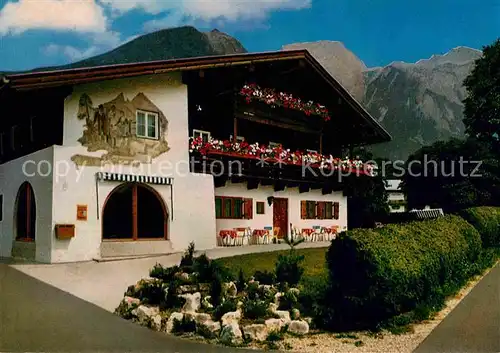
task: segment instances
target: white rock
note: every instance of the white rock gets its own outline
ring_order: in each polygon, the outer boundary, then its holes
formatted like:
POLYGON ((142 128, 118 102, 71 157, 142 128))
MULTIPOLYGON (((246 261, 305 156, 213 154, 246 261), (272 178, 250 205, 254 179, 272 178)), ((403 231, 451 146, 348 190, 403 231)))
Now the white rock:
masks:
POLYGON ((127 296, 125 296, 122 301, 122 302, 126 304, 127 308, 130 309, 134 308, 140 305, 141 303, 140 299, 135 298, 127 296))
POLYGON ((230 297, 235 297, 237 294, 237 287, 235 283, 234 282, 224 283, 226 294, 230 297))
POLYGON ((175 312, 171 314, 167 322, 166 328, 166 332, 169 333, 171 333, 173 329, 174 323, 175 320, 182 321, 184 314, 179 312, 175 312))
POLYGON ((159 314, 152 316, 152 322, 151 320, 152 328, 155 329, 157 331, 161 331, 162 325, 162 318, 159 314))
POLYGON ((201 304, 203 308, 208 309, 212 309, 213 307, 214 306, 210 303, 211 297, 212 296, 205 296, 203 299, 201 304))
POLYGON ((286 324, 285 320, 281 319, 271 318, 272 319, 268 319, 265 321, 265 325, 267 326, 269 331, 280 331, 286 324))
POLYGON ((185 299, 185 303, 182 309, 185 312, 195 312, 200 309, 201 305, 201 293, 199 292, 195 292, 197 293, 180 295, 178 296, 185 299))
POLYGON ((221 319, 222 325, 223 327, 232 323, 238 323, 242 316, 242 312, 239 310, 232 312, 228 312, 223 315, 221 319))
POLYGON ((289 311, 277 310, 273 313, 280 319, 286 320, 284 321, 287 323, 289 323, 291 320, 289 311))
POLYGON ((214 335, 214 337, 218 337, 221 329, 221 325, 220 322, 215 322, 211 320, 209 320, 199 324, 199 326, 203 327, 214 335))
POLYGON ((253 341, 259 341, 261 342, 266 340, 269 332, 268 333, 268 328, 266 325, 262 324, 251 324, 253 325, 249 325, 242 327, 243 333, 245 338, 246 338, 253 341))
POLYGON ((204 313, 194 313, 194 315, 193 320, 194 320, 196 324, 201 324, 205 322, 207 322, 211 320, 211 318, 210 314, 204 313))
POLYGON ((222 322, 222 326, 225 326, 230 324, 234 322, 238 323, 240 321, 241 317, 241 310, 237 310, 235 311, 231 311, 222 315, 221 322, 222 322))
POLYGON ((159 308, 157 307, 150 307, 143 305, 141 305, 132 311, 132 314, 136 316, 138 318, 139 322, 146 322, 154 316, 158 314, 159 314, 159 308))
POLYGON ((278 305, 274 303, 270 303, 269 306, 269 311, 272 313, 276 312, 278 309, 278 305))
POLYGON ((220 335, 220 339, 222 343, 227 344, 235 344, 241 342, 242 338, 242 333, 240 329, 238 324, 235 322, 232 323, 224 326, 223 327, 220 335))
POLYGON ((308 333, 309 331, 309 324, 305 321, 293 320, 295 321, 291 321, 288 327, 288 332, 289 332, 300 335, 304 335, 308 333))
POLYGON ((278 307, 280 303, 280 299, 283 295, 283 293, 282 292, 279 292, 275 294, 274 299, 274 305, 275 303, 278 307))

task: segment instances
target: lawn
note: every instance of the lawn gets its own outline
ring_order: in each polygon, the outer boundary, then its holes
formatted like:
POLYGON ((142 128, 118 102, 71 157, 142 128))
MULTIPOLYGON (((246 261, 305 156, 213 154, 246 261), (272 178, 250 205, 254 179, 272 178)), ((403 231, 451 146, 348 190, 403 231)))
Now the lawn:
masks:
MULTIPOLYGON (((289 250, 281 251, 248 254, 224 258, 215 260, 231 270, 232 273, 237 276, 241 267, 246 277, 250 277, 257 271, 274 271, 277 259, 280 254, 286 254, 289 250)), ((302 263, 305 270, 304 277, 315 277, 323 275, 326 271, 325 262, 325 255, 328 248, 323 248, 296 249, 297 253, 306 257, 302 263)))

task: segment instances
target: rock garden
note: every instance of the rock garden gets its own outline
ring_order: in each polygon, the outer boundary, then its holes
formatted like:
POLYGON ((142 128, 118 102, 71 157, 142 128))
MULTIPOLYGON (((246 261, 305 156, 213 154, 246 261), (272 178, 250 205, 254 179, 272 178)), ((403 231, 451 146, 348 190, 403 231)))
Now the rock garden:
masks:
POLYGON ((143 279, 128 288, 122 301, 116 310, 118 315, 155 330, 187 337, 200 338, 230 346, 262 346, 266 348, 279 348, 279 343, 285 335, 300 336, 308 334, 313 319, 301 316, 298 300, 300 292, 298 286, 303 270, 299 265, 302 256, 294 254, 293 249, 286 255, 281 255, 273 272, 263 271, 256 271, 252 277, 246 278, 241 269, 236 279, 228 269, 204 255, 194 256, 194 244, 190 244, 178 266, 166 268, 158 264, 150 271, 150 277, 143 279))

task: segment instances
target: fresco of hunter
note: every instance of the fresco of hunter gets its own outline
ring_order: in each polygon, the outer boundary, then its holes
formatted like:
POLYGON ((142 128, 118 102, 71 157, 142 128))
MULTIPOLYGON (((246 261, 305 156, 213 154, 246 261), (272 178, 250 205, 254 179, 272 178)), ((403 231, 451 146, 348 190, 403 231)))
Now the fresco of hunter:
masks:
POLYGON ((169 150, 168 144, 165 139, 168 126, 168 122, 163 112, 142 93, 138 93, 132 100, 127 100, 121 92, 116 98, 108 102, 94 106, 91 97, 85 93, 80 96, 77 119, 85 121, 83 135, 77 140, 91 152, 103 150, 108 151, 101 158, 81 155, 72 156, 72 160, 79 165, 99 165, 103 163, 126 164, 133 162, 150 162, 154 158, 169 150))

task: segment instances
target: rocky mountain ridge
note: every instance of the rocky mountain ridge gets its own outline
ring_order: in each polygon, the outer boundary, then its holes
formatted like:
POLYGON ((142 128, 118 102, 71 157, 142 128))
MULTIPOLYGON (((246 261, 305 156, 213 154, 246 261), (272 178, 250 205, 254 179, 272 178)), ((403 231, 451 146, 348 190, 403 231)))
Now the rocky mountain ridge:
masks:
POLYGON ((313 43, 300 43, 284 46, 283 49, 299 48, 308 49, 325 67, 388 131, 393 136, 393 141, 371 147, 375 154, 392 160, 405 159, 420 147, 430 144, 438 140, 464 136, 463 115, 463 100, 466 94, 463 81, 472 69, 475 60, 481 56, 481 51, 465 47, 457 47, 442 55, 434 55, 428 59, 421 59, 415 63, 395 62, 383 67, 369 68, 340 42, 321 41, 313 43))

